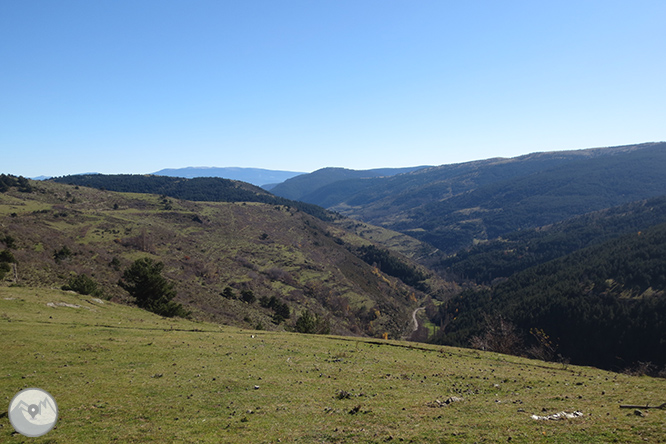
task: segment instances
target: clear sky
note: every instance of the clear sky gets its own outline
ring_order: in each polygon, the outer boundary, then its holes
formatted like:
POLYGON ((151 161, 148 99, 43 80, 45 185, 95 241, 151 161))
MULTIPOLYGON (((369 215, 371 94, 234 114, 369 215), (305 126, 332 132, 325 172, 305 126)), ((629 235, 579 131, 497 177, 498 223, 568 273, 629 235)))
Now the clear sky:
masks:
POLYGON ((510 157, 531 152, 597 147, 666 140, 666 1, 649 1, 373 0, 56 0, 3 0, 0 6, 0 172, 31 177, 89 172, 116 173, 143 173, 188 166, 247 167, 307 171, 333 165, 357 169, 454 163, 497 156, 510 157))

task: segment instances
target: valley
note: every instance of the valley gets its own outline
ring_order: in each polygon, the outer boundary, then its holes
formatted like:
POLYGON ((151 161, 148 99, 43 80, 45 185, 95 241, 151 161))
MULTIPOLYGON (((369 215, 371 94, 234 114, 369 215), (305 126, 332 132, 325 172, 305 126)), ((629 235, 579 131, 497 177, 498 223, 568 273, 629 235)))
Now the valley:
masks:
POLYGON ((654 374, 666 372, 664 329, 660 321, 666 294, 663 265, 666 255, 662 250, 658 225, 666 223, 663 194, 666 187, 661 171, 666 162, 666 143, 649 143, 637 145, 571 151, 536 153, 506 160, 501 158, 422 169, 389 177, 329 181, 299 198, 352 217, 409 235, 437 249, 436 253, 418 257, 421 262, 460 289, 453 298, 446 297, 427 309, 430 332, 420 332, 419 339, 466 347, 483 337, 495 321, 511 327, 514 345, 500 350, 504 352, 543 357, 545 348, 550 359, 570 359, 576 363, 599 366, 617 371, 648 363, 654 374), (660 313, 654 320, 648 313, 660 313), (542 331, 541 337, 529 332, 542 331))
POLYGON ((69 442, 89 441, 95 423, 116 440, 170 442, 174 436, 182 442, 283 442, 494 441, 511 437, 513 442, 658 442, 664 431, 661 411, 619 412, 619 404, 660 404, 666 395, 666 317, 666 187, 661 171, 666 162, 666 144, 652 144, 550 153, 441 166, 354 173, 337 168, 298 176, 272 188, 276 194, 247 183, 215 177, 184 178, 147 175, 82 175, 35 181, 3 175, 0 184, 0 329, 11 340, 3 386, 19 389, 28 377, 57 391, 67 406, 62 424, 78 424, 77 431, 54 431, 69 442), (140 259, 156 262, 182 310, 163 318, 140 308, 121 283, 128 269, 140 259), (563 422, 539 422, 531 417, 584 412, 563 422), (66 382, 80 388, 81 394, 67 394, 60 376, 77 367, 79 381, 70 373, 66 382), (40 347, 28 332, 47 338, 40 347), (118 391, 111 390, 110 374, 120 383, 118 391), (35 377, 20 369, 34 366, 35 377), (149 399, 145 406, 136 404, 137 397, 149 399))

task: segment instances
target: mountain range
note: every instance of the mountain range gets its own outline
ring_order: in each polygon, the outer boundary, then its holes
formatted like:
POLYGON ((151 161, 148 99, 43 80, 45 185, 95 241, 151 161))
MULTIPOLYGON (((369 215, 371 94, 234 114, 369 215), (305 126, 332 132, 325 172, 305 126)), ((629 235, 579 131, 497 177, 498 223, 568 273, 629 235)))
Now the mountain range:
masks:
MULTIPOLYGON (((274 194, 291 199, 303 201, 314 201, 309 195, 319 189, 328 185, 333 185, 333 188, 344 187, 345 181, 354 180, 359 180, 390 177, 427 168, 426 166, 421 166, 417 167, 393 168, 382 168, 366 170, 356 170, 344 168, 324 168, 308 174, 305 174, 292 178, 286 180, 282 183, 275 185, 270 191, 274 194)), ((317 205, 326 206, 324 202, 317 202, 317 205)))
MULTIPOLYGON (((349 217, 405 233, 428 243, 447 253, 517 230, 550 224, 581 214, 640 199, 658 196, 666 191, 666 176, 662 174, 666 159, 666 143, 648 143, 629 146, 532 154, 509 159, 500 158, 427 168, 393 176, 362 179, 346 179, 312 188, 301 200, 321 206, 349 217)), ((300 176, 274 188, 273 192, 279 196, 284 186, 296 180, 303 181, 308 176, 300 176)))
POLYGON ((495 350, 549 358, 561 356, 583 364, 618 369, 649 361, 656 366, 666 365, 666 328, 654 314, 664 312, 666 297, 666 244, 661 242, 666 222, 666 142, 657 142, 623 146, 531 154, 508 159, 496 158, 450 165, 357 171, 333 167, 295 176, 267 190, 244 182, 218 178, 187 178, 152 175, 83 175, 62 177, 38 183, 2 176, 3 231, 20 246, 13 256, 21 263, 21 278, 34 285, 65 285, 69 276, 92 272, 110 297, 130 302, 116 284, 120 272, 108 263, 124 266, 143 254, 165 262, 168 276, 179 284, 179 300, 201 319, 266 328, 296 328, 296 318, 308 311, 327 322, 336 333, 397 337, 409 335, 416 308, 424 308, 414 339, 453 345, 495 347, 488 336, 498 325, 510 326, 515 345, 495 350), (276 323, 268 301, 270 297, 287 306, 294 317, 276 323), (248 303, 240 295, 250 292, 264 299, 265 305, 248 303), (74 254, 59 262, 55 259, 65 246, 74 254))

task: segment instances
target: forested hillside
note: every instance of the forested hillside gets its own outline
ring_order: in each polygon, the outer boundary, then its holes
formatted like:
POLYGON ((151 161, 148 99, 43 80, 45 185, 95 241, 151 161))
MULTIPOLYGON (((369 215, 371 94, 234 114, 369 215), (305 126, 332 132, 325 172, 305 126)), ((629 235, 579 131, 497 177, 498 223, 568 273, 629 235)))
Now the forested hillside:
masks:
POLYGON ((572 218, 555 224, 537 228, 516 231, 500 238, 464 249, 436 264, 437 269, 456 281, 471 281, 478 284, 487 285, 498 279, 508 277, 517 272, 568 254, 583 248, 606 241, 624 234, 637 232, 662 223, 666 223, 666 196, 634 202, 572 218))
MULTIPOLYGON (((431 244, 447 253, 452 253, 479 240, 493 239, 519 229, 533 228, 561 221, 574 216, 641 199, 659 196, 666 190, 666 177, 662 173, 666 160, 666 143, 649 143, 630 146, 532 154, 511 159, 495 159, 429 168, 390 177, 338 181, 316 189, 302 199, 364 221, 406 233, 431 244)), ((305 181, 306 175, 298 178, 305 181)))
POLYGON ((525 176, 480 187, 470 192, 457 195, 442 201, 433 201, 413 210, 406 219, 391 225, 395 230, 408 232, 444 250, 451 251, 470 244, 476 239, 493 239, 516 230, 541 226, 557 222, 578 215, 641 199, 662 195, 666 189, 666 177, 663 173, 666 162, 666 143, 651 145, 635 151, 582 160, 525 176))
POLYGON ((30 283, 48 282, 66 286, 70 280, 83 274, 94 276, 108 296, 123 299, 117 283, 121 269, 143 252, 166 263, 165 273, 180 285, 178 301, 201 318, 241 325, 323 331, 328 327, 337 333, 397 337, 408 335, 411 314, 421 305, 430 323, 422 326, 414 337, 446 344, 480 347, 508 353, 528 354, 544 359, 570 359, 574 362, 619 370, 646 362, 665 367, 666 253, 666 142, 630 146, 532 155, 421 169, 387 177, 361 178, 348 170, 329 169, 291 179, 297 187, 311 185, 307 199, 386 228, 344 218, 315 205, 281 198, 249 184, 216 178, 183 179, 157 176, 103 175, 65 176, 36 187, 32 182, 7 175, 0 179, 5 195, 6 230, 0 236, 6 247, 1 268, 6 283, 21 278, 30 283), (500 345, 492 341, 499 331, 509 339, 500 345), (412 237, 390 232, 388 226, 412 237))
POLYGON ((526 269, 487 290, 464 292, 440 307, 439 313, 433 320, 445 326, 438 339, 439 343, 469 345, 474 338, 482 337, 494 319, 515 325, 524 338, 548 338, 553 351, 578 363, 614 369, 626 368, 643 361, 659 366, 666 365, 666 249, 666 223, 642 231, 633 233, 573 253, 564 257, 526 269))
MULTIPOLYGON (((354 183, 358 179, 367 179, 372 178, 387 177, 410 172, 425 168, 425 167, 385 168, 366 170, 355 170, 343 168, 338 168, 328 167, 306 174, 301 175, 287 180, 282 183, 275 186, 270 191, 274 194, 290 199, 298 200, 312 203, 312 199, 308 197, 313 191, 334 183, 340 184, 343 182, 350 181, 354 183)), ((322 206, 322 202, 316 204, 322 206)))

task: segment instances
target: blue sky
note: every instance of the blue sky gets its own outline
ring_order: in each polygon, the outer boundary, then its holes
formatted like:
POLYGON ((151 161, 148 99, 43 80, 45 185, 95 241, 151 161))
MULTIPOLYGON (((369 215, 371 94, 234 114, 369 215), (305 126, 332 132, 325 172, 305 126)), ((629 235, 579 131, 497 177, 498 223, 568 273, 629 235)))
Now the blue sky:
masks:
POLYGON ((305 171, 333 165, 357 169, 452 163, 499 156, 510 157, 531 152, 597 147, 666 140, 666 1, 541 1, 315 0, 178 0, 57 0, 8 0, 0 3, 0 172, 32 177, 86 172, 141 173, 187 166, 233 166, 305 171))

